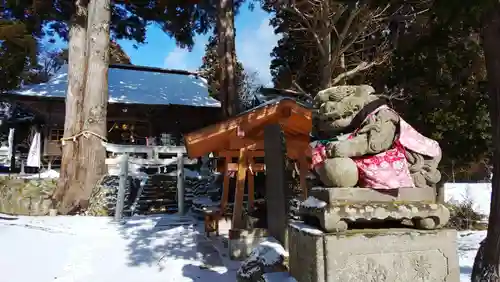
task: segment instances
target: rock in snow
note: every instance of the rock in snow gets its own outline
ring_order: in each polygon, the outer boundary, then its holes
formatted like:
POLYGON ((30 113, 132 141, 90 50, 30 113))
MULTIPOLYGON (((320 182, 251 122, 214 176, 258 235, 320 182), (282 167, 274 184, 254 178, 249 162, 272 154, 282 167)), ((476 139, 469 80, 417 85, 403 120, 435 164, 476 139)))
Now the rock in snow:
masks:
MULTIPOLYGON (((271 237, 262 242, 254 249, 250 255, 243 263, 237 272, 237 282, 259 282, 263 280, 266 273, 283 272, 287 273, 287 269, 284 265, 285 260, 288 256, 288 252, 284 249, 278 241, 271 237)), ((278 281, 285 282, 291 280, 269 280, 272 281, 278 281)))

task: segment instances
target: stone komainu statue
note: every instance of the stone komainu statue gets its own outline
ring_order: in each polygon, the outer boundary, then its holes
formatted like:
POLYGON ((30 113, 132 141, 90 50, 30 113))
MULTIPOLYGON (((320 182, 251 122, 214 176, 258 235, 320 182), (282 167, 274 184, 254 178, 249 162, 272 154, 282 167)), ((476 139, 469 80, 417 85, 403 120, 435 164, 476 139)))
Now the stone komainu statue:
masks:
POLYGON ((387 105, 386 101, 374 93, 374 89, 368 85, 337 86, 320 91, 314 99, 313 126, 311 147, 313 168, 324 185, 330 187, 359 187, 379 189, 389 189, 407 187, 434 187, 441 177, 440 173, 437 169, 441 156, 441 150, 437 142, 420 134, 387 105))

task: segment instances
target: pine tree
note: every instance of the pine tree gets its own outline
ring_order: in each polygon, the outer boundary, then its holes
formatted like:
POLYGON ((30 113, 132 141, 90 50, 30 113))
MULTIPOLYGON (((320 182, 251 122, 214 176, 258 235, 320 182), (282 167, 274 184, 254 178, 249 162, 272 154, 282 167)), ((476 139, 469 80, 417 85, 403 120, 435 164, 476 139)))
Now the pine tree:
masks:
MULTIPOLYGON (((217 46, 218 42, 216 36, 212 34, 209 38, 205 48, 205 53, 202 60, 202 64, 199 70, 207 80, 210 87, 209 90, 210 95, 220 101, 220 75, 219 57, 217 53, 217 46)), ((235 81, 239 98, 238 113, 253 106, 253 95, 256 88, 255 76, 245 70, 241 62, 237 60, 235 75, 235 81)))

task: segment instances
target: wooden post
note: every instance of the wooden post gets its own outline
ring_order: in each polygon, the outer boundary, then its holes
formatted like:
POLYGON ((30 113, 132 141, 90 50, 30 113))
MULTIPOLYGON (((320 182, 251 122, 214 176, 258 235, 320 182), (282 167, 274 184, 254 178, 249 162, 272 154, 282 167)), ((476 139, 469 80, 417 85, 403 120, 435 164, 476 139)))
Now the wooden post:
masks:
POLYGON ((231 158, 226 156, 225 160, 223 172, 224 177, 223 182, 223 191, 220 208, 221 214, 224 214, 226 206, 227 206, 229 195, 229 191, 230 187, 229 186, 230 182, 229 171, 229 163, 231 162, 231 158))
POLYGON ((269 235, 275 238, 282 244, 285 249, 288 249, 287 237, 288 211, 287 194, 288 194, 285 162, 286 150, 283 133, 279 124, 272 124, 266 126, 264 130, 264 146, 265 154, 266 176, 266 194, 267 218, 269 235))
POLYGON ((299 166, 299 173, 300 185, 302 190, 303 200, 306 200, 308 196, 308 190, 306 177, 309 171, 309 165, 305 157, 301 157, 298 162, 299 166))
MULTIPOLYGON (((256 172, 252 171, 254 170, 248 169, 248 175, 247 173, 248 181, 248 211, 250 211, 253 209, 255 198, 255 192, 254 173, 256 172)), ((253 158, 251 158, 248 160, 250 167, 254 164, 253 158)))
POLYGON ((232 228, 233 230, 244 229, 243 214, 243 202, 245 183, 246 174, 248 165, 247 164, 247 148, 241 148, 240 151, 238 162, 237 180, 236 184, 235 197, 233 211, 232 228))
POLYGON ((126 188, 128 177, 128 153, 124 153, 126 154, 121 155, 119 183, 117 199, 115 211, 115 215, 114 217, 116 221, 118 221, 122 219, 124 204, 126 188))
POLYGON ((25 164, 24 160, 21 160, 21 163, 20 174, 23 175, 25 174, 25 164))
POLYGON ((177 190, 178 212, 181 216, 185 214, 184 205, 184 178, 185 180, 184 173, 184 168, 183 155, 180 151, 177 154, 177 190))

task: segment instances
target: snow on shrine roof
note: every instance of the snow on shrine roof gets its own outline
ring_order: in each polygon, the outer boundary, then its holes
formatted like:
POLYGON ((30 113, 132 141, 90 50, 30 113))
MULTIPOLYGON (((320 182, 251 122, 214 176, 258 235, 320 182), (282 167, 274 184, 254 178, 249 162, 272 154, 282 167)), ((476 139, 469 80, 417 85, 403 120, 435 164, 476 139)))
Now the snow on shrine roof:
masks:
MULTIPOLYGON (((208 87, 205 79, 193 75, 181 74, 181 70, 177 73, 171 73, 159 72, 160 69, 148 68, 145 71, 136 66, 114 65, 110 65, 108 76, 109 90, 109 103, 116 103, 133 104, 166 105, 171 104, 204 107, 220 107, 220 102, 209 96, 208 87)), ((20 95, 65 98, 67 87, 68 68, 65 64, 48 82, 34 85, 27 85, 18 90, 12 91, 12 94, 20 95)))

